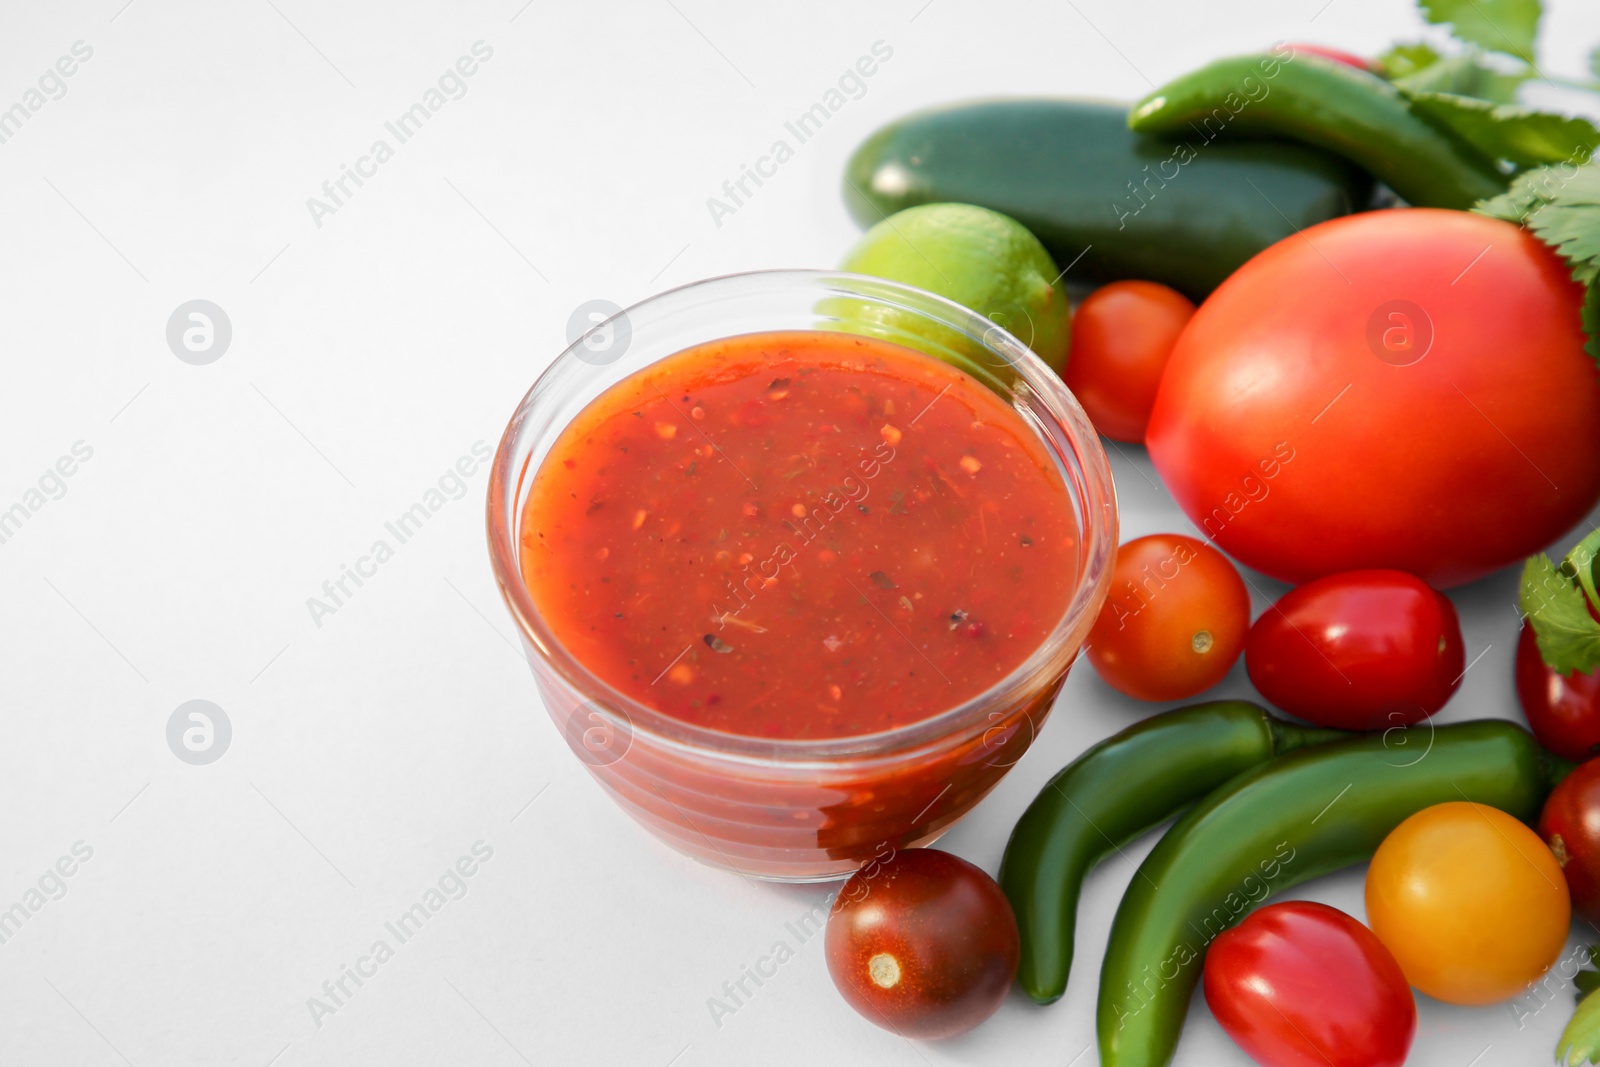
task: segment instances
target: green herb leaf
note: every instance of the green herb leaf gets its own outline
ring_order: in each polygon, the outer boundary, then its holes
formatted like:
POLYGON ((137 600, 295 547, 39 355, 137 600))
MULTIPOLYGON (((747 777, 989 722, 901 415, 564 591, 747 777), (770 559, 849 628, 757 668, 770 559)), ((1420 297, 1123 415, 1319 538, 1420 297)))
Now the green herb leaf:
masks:
POLYGON ((1522 578, 1520 605, 1532 624, 1542 660, 1552 669, 1562 674, 1591 672, 1600 666, 1600 625, 1589 614, 1584 593, 1568 574, 1557 568, 1545 554, 1538 554, 1527 559, 1522 578))
POLYGON ((1397 87, 1415 92, 1440 92, 1472 97, 1496 103, 1515 103, 1519 86, 1533 74, 1531 70, 1515 73, 1498 71, 1485 64, 1476 55, 1466 54, 1440 60, 1403 76, 1392 79, 1397 87))
POLYGON ((1405 42, 1396 44, 1376 59, 1376 64, 1383 76, 1392 81, 1415 74, 1439 62, 1442 57, 1433 47, 1424 42, 1405 42))
POLYGON ((1600 554, 1600 530, 1596 530, 1585 538, 1568 553, 1562 568, 1562 573, 1570 573, 1578 582, 1584 591, 1591 605, 1600 611, 1600 596, 1596 589, 1595 562, 1596 556, 1600 554))
POLYGON ((1433 24, 1449 24, 1453 35, 1460 40, 1489 50, 1513 55, 1531 62, 1541 13, 1540 0, 1420 0, 1419 6, 1425 18, 1433 24))
POLYGON ((1473 210, 1527 227, 1564 257, 1571 269, 1573 278, 1589 287, 1582 307, 1582 322, 1589 339, 1585 349, 1600 363, 1600 161, 1592 157, 1581 166, 1568 162, 1532 169, 1516 177, 1505 194, 1480 202, 1473 210))
POLYGON ((1455 134, 1492 159, 1505 160, 1522 167, 1538 166, 1576 159, 1586 159, 1600 143, 1600 132, 1589 120, 1511 105, 1499 105, 1467 96, 1437 92, 1406 92, 1411 110, 1426 120, 1455 134))
POLYGON ((1584 996, 1600 987, 1600 971, 1584 969, 1577 972, 1573 979, 1573 983, 1579 994, 1577 999, 1581 1000, 1584 996))
POLYGON ((1535 191, 1534 182, 1525 179, 1537 179, 1549 168, 1542 168, 1534 171, 1530 171, 1514 180, 1506 192, 1495 197, 1478 202, 1473 208, 1474 212, 1505 220, 1520 226, 1524 224, 1532 213, 1546 202, 1535 191))
POLYGON ((1596 946, 1591 945, 1582 947, 1579 953, 1574 953, 1575 957, 1581 954, 1580 967, 1572 977, 1572 983, 1576 991, 1575 1001, 1580 1001, 1591 992, 1600 987, 1600 970, 1592 969, 1596 958, 1596 946))
MULTIPOLYGON (((1540 238, 1557 249, 1573 267, 1574 278, 1589 284, 1600 274, 1600 163, 1592 162, 1581 167, 1567 168, 1573 175, 1565 184, 1554 187, 1554 197, 1527 216, 1526 223, 1540 238)), ((1555 170, 1554 179, 1560 180, 1560 168, 1545 168, 1555 170)))
MULTIPOLYGON (((1592 229, 1583 222, 1600 216, 1594 209, 1600 207, 1600 167, 1593 163, 1580 166, 1571 162, 1531 170, 1516 177, 1506 193, 1478 203, 1473 210, 1520 224, 1532 225, 1533 219, 1548 209, 1550 213, 1543 225, 1554 229, 1562 215, 1572 215, 1567 224, 1577 233, 1592 229)), ((1574 267, 1584 265, 1575 261, 1574 267)))
POLYGON ((1600 996, 1590 994, 1580 1002, 1572 1019, 1564 1030, 1558 1043, 1556 1054, 1558 1063, 1571 1067, 1594 1063, 1600 1052, 1600 996))

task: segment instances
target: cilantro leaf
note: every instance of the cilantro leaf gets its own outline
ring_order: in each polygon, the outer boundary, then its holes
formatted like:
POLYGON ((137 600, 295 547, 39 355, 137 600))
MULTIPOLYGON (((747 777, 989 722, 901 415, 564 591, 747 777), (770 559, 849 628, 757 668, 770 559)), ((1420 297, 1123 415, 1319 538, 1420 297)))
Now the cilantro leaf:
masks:
MULTIPOLYGON (((1578 999, 1580 1000, 1589 993, 1600 987, 1600 970, 1586 969, 1580 969, 1573 979, 1573 983, 1579 994, 1578 999)), ((1593 950, 1589 950, 1592 958, 1593 950)))
POLYGON ((1537 168, 1518 175, 1504 194, 1479 202, 1473 210, 1519 224, 1530 224, 1534 216, 1551 207, 1557 212, 1574 211, 1600 219, 1600 212, 1592 212, 1586 209, 1600 207, 1600 169, 1593 161, 1581 166, 1571 162, 1537 168))
POLYGON ((1600 610, 1600 596, 1597 592, 1594 566, 1597 554, 1600 554, 1600 529, 1586 537, 1568 553, 1562 568, 1563 573, 1570 573, 1576 578, 1586 595, 1590 604, 1600 610))
POLYGON ((1376 64, 1383 76, 1391 81, 1412 75, 1439 62, 1442 58, 1439 52, 1425 42, 1404 42, 1396 44, 1376 59, 1376 64))
POLYGON ((1549 667, 1561 674, 1590 673, 1600 666, 1600 624, 1591 617, 1584 592, 1564 569, 1558 569, 1545 554, 1529 557, 1524 569, 1521 586, 1520 606, 1531 622, 1542 658, 1549 667))
MULTIPOLYGON (((1540 238, 1557 249, 1573 267, 1573 276, 1584 283, 1593 283, 1600 272, 1600 200, 1588 202, 1575 198, 1582 195, 1581 190, 1573 190, 1572 198, 1562 197, 1538 209, 1528 217, 1528 225, 1540 238)), ((1600 167, 1591 164, 1579 170, 1592 172, 1591 177, 1600 178, 1600 167)))
POLYGON ((1480 202, 1472 210, 1525 226, 1566 259, 1574 279, 1588 286, 1582 309, 1582 324, 1589 338, 1585 350, 1600 363, 1600 159, 1593 157, 1581 166, 1568 162, 1529 170, 1517 176, 1506 193, 1480 202))
POLYGON ((1425 18, 1433 24, 1449 24, 1453 35, 1459 40, 1493 51, 1510 54, 1531 62, 1541 13, 1540 0, 1420 0, 1419 6, 1425 18))
POLYGON ((1532 75, 1531 70, 1518 73, 1506 73, 1493 69, 1471 53, 1437 60, 1410 72, 1393 76, 1392 80, 1397 87, 1415 92, 1435 92, 1448 93, 1488 100, 1495 103, 1515 103, 1519 86, 1532 75))
POLYGON ((1497 105, 1481 99, 1441 92, 1406 92, 1411 110, 1426 120, 1455 134, 1492 159, 1506 160, 1519 166, 1535 166, 1588 157, 1600 143, 1600 131, 1586 119, 1504 104, 1497 105))
POLYGON ((1549 168, 1542 168, 1529 171, 1513 180, 1507 191, 1497 196, 1479 202, 1472 208, 1474 212, 1501 219, 1522 226, 1533 212, 1547 203, 1536 191, 1536 182, 1545 177, 1549 168))
POLYGON ((1556 1056, 1558 1063, 1572 1067, 1593 1063, 1600 1057, 1600 996, 1591 993, 1580 1002, 1572 1019, 1564 1030, 1557 1046, 1556 1056))

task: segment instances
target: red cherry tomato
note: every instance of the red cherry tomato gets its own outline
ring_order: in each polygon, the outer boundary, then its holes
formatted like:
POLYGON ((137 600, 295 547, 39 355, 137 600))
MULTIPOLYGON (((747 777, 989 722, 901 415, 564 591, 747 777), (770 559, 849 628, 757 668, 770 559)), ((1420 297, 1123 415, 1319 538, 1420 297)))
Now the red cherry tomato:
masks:
POLYGON ((1545 664, 1538 650, 1535 635, 1530 625, 1524 622, 1517 651, 1515 674, 1519 701, 1533 732, 1543 746, 1558 755, 1574 761, 1589 760, 1600 748, 1600 672, 1562 675, 1545 664))
POLYGON ((885 1029, 911 1038, 940 1038, 962 1033, 988 1018, 999 1007, 1015 978, 1020 954, 1019 930, 1009 903, 997 883, 981 869, 946 852, 921 848, 899 851, 863 866, 842 888, 826 926, 825 941, 828 968, 838 990, 857 1012, 885 1029))
POLYGON ((1416 577, 1399 571, 1372 570, 1350 572, 1318 579, 1289 592, 1255 622, 1246 641, 1245 658, 1251 680, 1266 699, 1283 710, 1321 726, 1360 730, 1379 729, 1416 722, 1440 710, 1459 686, 1464 667, 1464 645, 1457 614, 1451 601, 1416 577))
POLYGON ((1237 660, 1249 626, 1250 601, 1245 584, 1227 557, 1205 543, 1183 535, 1157 534, 1131 540, 1119 547, 1110 593, 1090 633, 1085 654, 1105 682, 1124 693, 1142 700, 1162 701, 1188 698, 1217 684, 1237 660))
POLYGON ((1292 53, 1313 55, 1369 72, 1375 72, 1372 63, 1365 58, 1346 51, 1322 45, 1297 43, 1290 46, 1292 53))
POLYGON ((1539 832, 1553 852, 1565 875, 1574 910, 1591 925, 1600 924, 1600 760, 1589 760, 1578 767, 1555 788, 1546 801, 1539 822, 1539 832))
POLYGON ((1295 583, 1333 573, 1381 567, 1407 571, 1442 589, 1521 561, 1571 529, 1600 500, 1600 374, 1584 347, 1582 290, 1558 255, 1531 233, 1507 222, 1461 211, 1407 208, 1359 213, 1317 225, 1261 251, 1208 296, 1173 349, 1145 435, 1152 461, 1184 512, 1220 549, 1247 566, 1295 583))
POLYGON ((1161 376, 1176 340, 1195 311, 1195 305, 1179 292, 1154 282, 1129 280, 1112 282, 1087 295, 1073 315, 1071 353, 1062 377, 1101 434, 1119 441, 1142 443, 1161 376))
POLYGON ((1248 916, 1240 925, 1219 935, 1209 947, 1204 967, 1205 1000, 1221 1026, 1246 1053, 1264 1067, 1398 1067, 1404 1062, 1416 1031, 1416 1003, 1398 962, 1370 930, 1349 915, 1321 903, 1293 901, 1266 906, 1248 916))

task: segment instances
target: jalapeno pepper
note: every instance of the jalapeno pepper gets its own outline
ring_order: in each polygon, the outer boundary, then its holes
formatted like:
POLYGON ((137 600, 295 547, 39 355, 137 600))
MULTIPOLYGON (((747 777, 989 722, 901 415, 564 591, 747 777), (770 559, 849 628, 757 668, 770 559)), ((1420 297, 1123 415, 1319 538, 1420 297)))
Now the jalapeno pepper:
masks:
POLYGON ((1564 763, 1542 751, 1526 730, 1506 720, 1486 720, 1432 728, 1427 723, 1411 727, 1400 746, 1388 734, 1368 735, 1300 750, 1241 773, 1205 798, 1178 821, 1138 867, 1114 919, 1101 976, 1096 1020, 1102 1067, 1163 1067, 1171 1061, 1194 987, 1201 977, 1207 944, 1271 894, 1369 858, 1390 831, 1410 815, 1440 802, 1466 800, 1494 806, 1524 821, 1533 821, 1564 763))
POLYGON ((1222 59, 1166 84, 1135 105, 1127 123, 1135 131, 1211 142, 1212 138, 1267 135, 1294 139, 1340 156, 1371 173, 1412 205, 1463 209, 1505 191, 1509 181, 1494 162, 1457 137, 1412 113, 1398 89, 1374 74, 1312 56, 1297 57, 1287 48, 1270 54, 1222 59))
POLYGON ((1235 775, 1283 752, 1349 735, 1334 731, 1303 727, 1276 718, 1259 706, 1245 701, 1217 701, 1178 709, 1148 718, 1091 747, 1050 780, 1022 816, 1009 839, 998 879, 1016 914, 1022 945, 1018 983, 1039 1004, 1053 1003, 1065 992, 1073 954, 1075 917, 1081 886, 1088 873, 1109 855, 1174 815, 1235 775))

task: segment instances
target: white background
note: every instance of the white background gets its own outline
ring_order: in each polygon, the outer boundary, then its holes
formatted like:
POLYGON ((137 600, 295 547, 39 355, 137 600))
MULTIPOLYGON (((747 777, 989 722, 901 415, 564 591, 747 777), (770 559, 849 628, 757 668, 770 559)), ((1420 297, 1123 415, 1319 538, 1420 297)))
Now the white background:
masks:
MULTIPOLYGON (((569 312, 593 297, 624 304, 703 276, 759 267, 833 265, 857 234, 837 195, 842 161, 872 127, 927 103, 997 93, 1090 94, 1122 99, 1221 54, 1307 39, 1372 53, 1422 27, 1401 0, 1263 0, 1208 4, 1119 0, 1003 4, 962 0, 764 5, 707 0, 314 4, 303 0, 22 2, 0 10, 0 107, 9 106, 80 39, 94 56, 0 151, 0 510, 14 503, 79 440, 94 454, 0 551, 0 909, 17 901, 78 840, 94 854, 0 952, 0 1063, 9 1065, 390 1064, 1092 1064, 1093 987, 1106 928, 1130 866, 1115 860, 1089 880, 1080 919, 1081 948, 1068 998, 1042 1010, 1015 993, 995 1019, 954 1042, 912 1045, 855 1017, 831 989, 819 942, 808 943, 737 1013, 715 1025, 706 1004, 818 900, 819 889, 754 885, 676 856, 638 829, 593 784, 544 716, 489 576, 483 530, 484 471, 320 628, 305 605, 479 440, 493 445, 522 392, 562 346, 569 312), (719 228, 705 204, 880 39, 894 49, 867 89, 719 228), (454 101, 319 228, 305 204, 480 39, 494 51, 454 101), (319 1028, 306 1004, 478 840, 494 852, 456 899, 319 1028), (232 347, 209 367, 180 363, 164 341, 167 316, 195 297, 217 302, 232 319, 232 347), (225 708, 235 736, 219 763, 190 767, 167 749, 165 724, 178 704, 198 697, 225 708)), ((1081 666, 1032 752, 942 845, 994 871, 1009 827, 1047 777, 1086 746, 1152 709, 1117 697, 1081 666)), ((1508 1006, 1469 1011, 1421 1001, 1414 1063, 1456 1067, 1544 1063, 1569 1012, 1567 996, 1520 1028, 1508 1006)), ((1458 591, 1473 668, 1442 720, 1513 714, 1513 574, 1458 591)), ((1126 536, 1185 527, 1139 449, 1114 453, 1126 536)), ((1600 28, 1593 5, 1567 0, 1545 20, 1544 67, 1574 77, 1600 28)), ((1177 1062, 1245 1063, 1197 1000, 1177 1062)), ((1303 889, 1361 916, 1360 870, 1303 889)), ((1249 693, 1240 668, 1219 692, 1249 693)))

